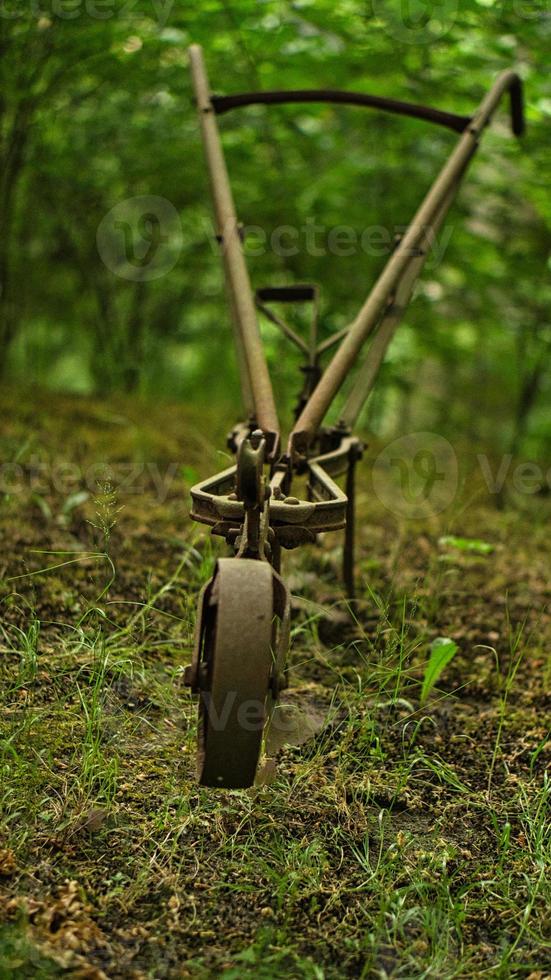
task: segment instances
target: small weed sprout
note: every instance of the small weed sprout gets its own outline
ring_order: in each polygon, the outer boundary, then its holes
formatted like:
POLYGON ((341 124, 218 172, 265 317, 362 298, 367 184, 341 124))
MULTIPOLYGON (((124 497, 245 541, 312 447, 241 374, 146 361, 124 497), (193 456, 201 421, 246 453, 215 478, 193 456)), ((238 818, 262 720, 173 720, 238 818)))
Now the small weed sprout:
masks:
POLYGON ((104 728, 104 706, 108 667, 108 658, 103 637, 99 633, 93 648, 94 658, 89 684, 84 687, 77 683, 77 692, 84 719, 84 729, 81 778, 80 782, 82 791, 86 798, 92 798, 96 801, 112 803, 116 792, 119 764, 117 754, 108 755, 107 740, 104 728))
POLYGON ((19 675, 21 683, 28 683, 34 681, 36 677, 38 668, 38 646, 40 630, 40 621, 33 617, 27 631, 17 629, 21 642, 21 654, 19 675))
POLYGON ((23 685, 33 682, 36 678, 38 667, 38 647, 41 623, 33 614, 27 630, 13 624, 7 628, 0 626, 0 636, 5 640, 8 650, 17 652, 19 656, 18 684, 23 685))
POLYGON ((446 667, 451 661, 458 651, 458 645, 452 640, 445 637, 438 637, 431 643, 430 650, 430 655, 426 665, 421 690, 420 698, 421 704, 425 703, 438 680, 446 667))

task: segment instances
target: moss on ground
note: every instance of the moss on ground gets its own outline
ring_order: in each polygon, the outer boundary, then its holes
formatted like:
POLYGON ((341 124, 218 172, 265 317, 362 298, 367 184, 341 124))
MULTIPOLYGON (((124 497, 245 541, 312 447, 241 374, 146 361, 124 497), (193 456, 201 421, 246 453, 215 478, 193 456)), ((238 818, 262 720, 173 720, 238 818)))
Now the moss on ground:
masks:
POLYGON ((301 707, 305 721, 324 715, 326 724, 300 746, 280 749, 275 780, 245 792, 199 790, 194 779, 195 706, 183 685, 183 667, 189 662, 197 592, 208 574, 216 547, 188 521, 189 483, 226 463, 207 435, 215 426, 182 408, 37 395, 23 399, 6 390, 0 395, 2 471, 0 678, 0 978, 63 976, 87 978, 271 977, 523 977, 541 980, 551 972, 549 924, 549 692, 550 666, 549 503, 532 501, 529 510, 494 510, 483 500, 426 522, 397 523, 369 491, 369 463, 361 471, 359 554, 361 589, 355 624, 319 613, 342 608, 335 540, 287 559, 290 580, 304 600, 295 614, 290 702, 301 707), (460 648, 425 705, 419 698, 430 642, 437 636, 450 637, 460 648), (485 540, 494 550, 472 555, 441 543, 450 533, 485 540))

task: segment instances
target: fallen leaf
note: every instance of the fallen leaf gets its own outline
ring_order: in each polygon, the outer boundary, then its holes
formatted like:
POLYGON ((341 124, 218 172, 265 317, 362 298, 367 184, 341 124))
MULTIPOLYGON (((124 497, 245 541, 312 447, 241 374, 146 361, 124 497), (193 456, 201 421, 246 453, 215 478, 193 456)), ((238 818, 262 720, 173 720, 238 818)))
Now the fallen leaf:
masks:
POLYGON ((14 874, 17 869, 15 858, 12 849, 0 849, 0 876, 10 876, 14 874))

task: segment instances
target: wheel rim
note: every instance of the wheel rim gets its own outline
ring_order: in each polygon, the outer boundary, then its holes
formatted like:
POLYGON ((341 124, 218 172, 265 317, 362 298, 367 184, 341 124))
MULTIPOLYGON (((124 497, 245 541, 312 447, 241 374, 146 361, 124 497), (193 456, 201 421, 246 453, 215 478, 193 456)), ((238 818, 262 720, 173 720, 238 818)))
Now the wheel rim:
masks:
POLYGON ((205 679, 199 702, 198 767, 199 782, 203 785, 224 788, 243 788, 253 784, 261 748, 267 712, 266 705, 274 662, 272 647, 274 627, 274 598, 273 571, 267 562, 250 559, 227 558, 218 560, 212 580, 205 591, 201 628, 201 665, 205 679))

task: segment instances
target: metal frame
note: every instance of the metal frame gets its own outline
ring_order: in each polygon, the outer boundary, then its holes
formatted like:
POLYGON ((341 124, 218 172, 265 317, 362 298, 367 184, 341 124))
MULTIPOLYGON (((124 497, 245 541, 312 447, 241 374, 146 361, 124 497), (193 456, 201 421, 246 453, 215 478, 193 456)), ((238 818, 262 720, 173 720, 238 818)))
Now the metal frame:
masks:
MULTIPOLYGON (((349 427, 355 422, 370 391, 385 351, 405 309, 427 253, 427 244, 436 233, 450 208, 467 167, 478 147, 481 135, 505 94, 510 94, 512 130, 519 137, 524 129, 522 90, 520 77, 511 70, 500 74, 474 114, 469 117, 370 95, 329 90, 309 90, 247 93, 222 97, 211 94, 201 47, 193 44, 189 50, 192 78, 210 178, 218 238, 220 242, 234 317, 234 327, 245 410, 265 434, 270 460, 278 458, 280 439, 277 412, 255 312, 255 302, 243 254, 240 228, 236 214, 215 115, 252 103, 277 104, 318 101, 353 104, 419 118, 454 129, 461 134, 456 146, 428 192, 353 322, 347 328, 317 347, 317 357, 340 339, 340 345, 302 408, 289 437, 287 453, 292 460, 303 458, 316 438, 325 415, 346 377, 355 364, 366 340, 378 328, 378 342, 373 346, 342 414, 343 427, 349 427)), ((279 326, 302 349, 303 344, 289 327, 279 322, 279 326)))
MULTIPOLYGON (((253 689, 264 719, 264 700, 274 703, 287 681, 285 661, 289 635, 290 595, 279 574, 281 548, 291 549, 314 540, 319 532, 344 529, 343 576, 348 596, 354 598, 354 477, 364 445, 350 434, 374 385, 387 349, 407 307, 431 243, 445 219, 484 130, 505 93, 510 93, 513 132, 519 137, 524 129, 521 81, 512 70, 500 74, 472 117, 361 93, 326 90, 256 92, 225 96, 212 96, 200 46, 192 45, 189 50, 192 77, 213 198, 217 239, 220 243, 231 308, 242 394, 247 420, 234 428, 227 443, 236 457, 236 464, 191 488, 193 519, 207 525, 233 547, 239 563, 221 561, 200 596, 194 657, 185 681, 206 705, 210 697, 223 703, 226 696, 236 695, 238 705, 247 703, 253 689), (242 247, 242 240, 215 115, 251 104, 272 104, 326 102, 356 105, 421 119, 452 129, 460 134, 457 144, 429 190, 352 323, 323 341, 318 341, 318 288, 310 283, 258 289, 253 295, 242 247), (304 382, 284 454, 273 391, 257 321, 258 309, 304 354, 304 382), (335 426, 322 428, 323 419, 370 336, 372 340, 335 426), (312 317, 308 340, 303 339, 272 304, 311 303, 312 317), (281 625, 272 633, 272 667, 268 677, 268 632, 261 650, 255 642, 256 619, 270 609, 281 625), (306 476, 306 500, 291 495, 293 474, 306 476), (334 346, 338 347, 323 371, 320 358, 334 346), (345 474, 345 492, 334 481, 345 474)), ((238 787, 252 783, 261 740, 257 733, 247 741, 233 713, 222 735, 199 709, 204 738, 199 740, 199 777, 202 784, 238 787)))
MULTIPOLYGON (((269 482, 269 509, 270 523, 275 536, 284 547, 290 548, 302 543, 298 534, 289 534, 289 528, 304 530, 303 541, 311 541, 318 532, 344 529, 346 522, 347 497, 333 479, 348 472, 350 460, 356 461, 361 450, 360 440, 345 436, 337 449, 308 459, 305 463, 305 469, 308 479, 309 500, 303 501, 288 495, 281 488, 286 475, 284 468, 275 470, 269 482)), ((224 536, 231 541, 235 530, 239 529, 244 522, 247 508, 246 501, 237 497, 236 488, 239 468, 237 464, 191 487, 192 519, 211 526, 213 532, 224 536)))

